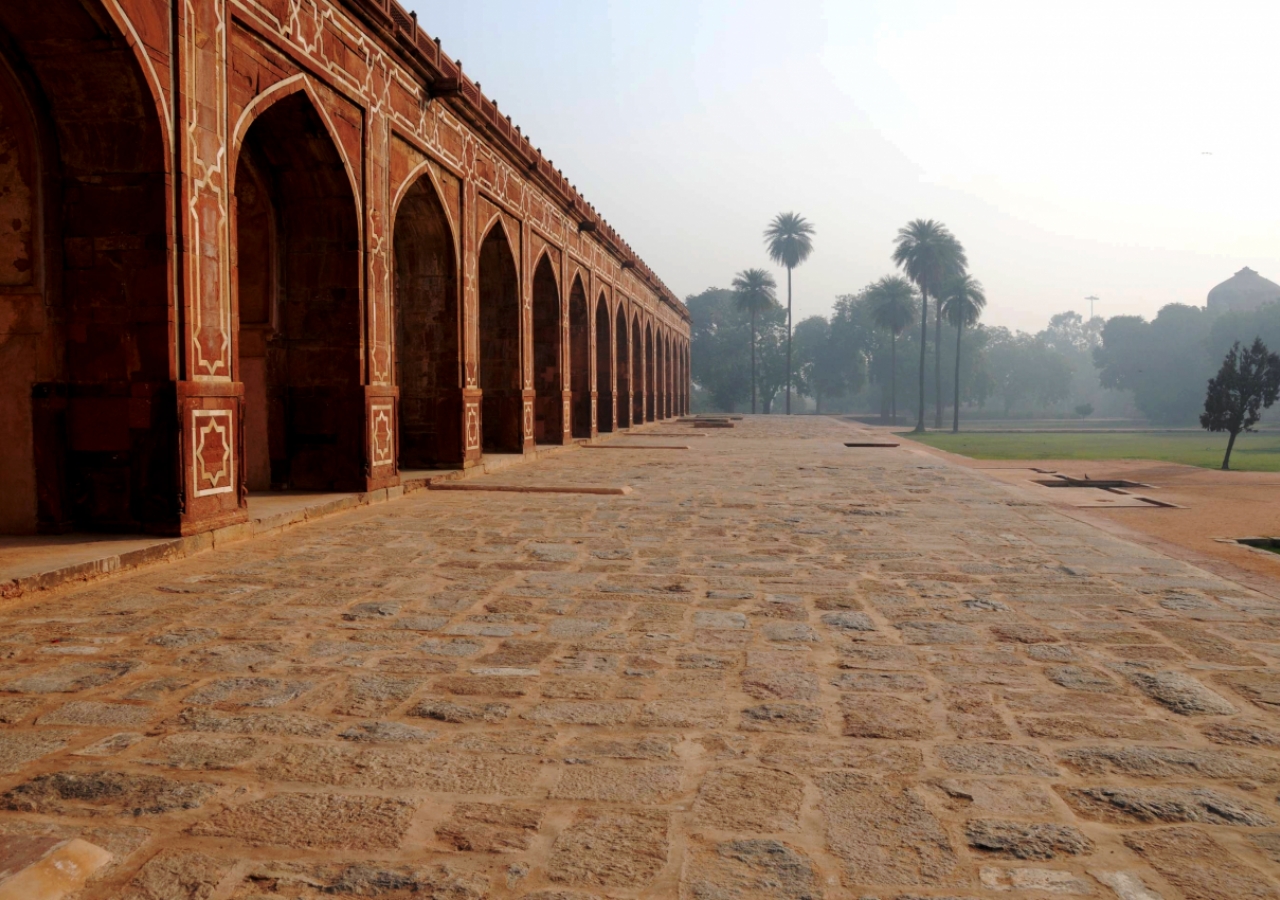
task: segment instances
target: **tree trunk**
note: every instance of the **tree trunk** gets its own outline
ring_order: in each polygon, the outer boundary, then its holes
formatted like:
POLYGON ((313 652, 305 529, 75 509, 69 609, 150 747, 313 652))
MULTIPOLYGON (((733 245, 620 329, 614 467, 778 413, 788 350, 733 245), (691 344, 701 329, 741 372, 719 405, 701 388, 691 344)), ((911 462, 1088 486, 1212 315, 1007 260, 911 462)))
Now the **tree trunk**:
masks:
POLYGON ((960 363, 961 335, 963 326, 963 322, 957 325, 957 337, 955 371, 954 400, 953 415, 953 434, 959 431, 958 423, 959 419, 960 385, 960 363))
POLYGON ((893 426, 897 426, 896 405, 896 332, 891 332, 891 362, 890 385, 890 419, 893 426))
POLYGON ((787 383, 785 411, 787 415, 791 414, 792 365, 792 271, 788 266, 787 271, 787 283, 788 294, 787 317, 788 336, 787 341, 787 383))
POLYGON ((757 413, 757 391, 756 368, 756 311, 753 305, 751 313, 751 366, 752 400, 751 411, 753 415, 757 413))
POLYGON ((919 368, 919 392, 918 419, 915 432, 920 433, 925 432, 925 364, 927 356, 927 318, 928 308, 927 293, 922 286, 921 342, 919 368))
POLYGON ((1231 431, 1228 444, 1221 467, 1221 470, 1225 471, 1229 470, 1229 461, 1238 432, 1239 431, 1231 431))
POLYGON ((942 302, 941 297, 935 297, 935 428, 940 429, 942 425, 943 404, 941 392, 941 377, 940 373, 942 332, 941 328, 942 302))

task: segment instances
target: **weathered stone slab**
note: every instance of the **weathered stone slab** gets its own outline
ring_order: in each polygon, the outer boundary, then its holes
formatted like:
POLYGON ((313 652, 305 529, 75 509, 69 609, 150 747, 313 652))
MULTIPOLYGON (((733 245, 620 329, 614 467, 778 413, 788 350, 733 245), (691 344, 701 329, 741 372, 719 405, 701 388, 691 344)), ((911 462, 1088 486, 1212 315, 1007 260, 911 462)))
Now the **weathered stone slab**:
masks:
POLYGON ((1189 900, 1217 900, 1248 897, 1252 900, 1275 900, 1280 897, 1280 890, 1261 873, 1239 861, 1222 846, 1201 830, 1192 826, 1179 826, 1132 833, 1125 838, 1126 845, 1175 886, 1189 900))
POLYGON ((584 800, 651 805, 668 802, 680 793, 682 772, 679 766, 626 766, 576 765, 567 768, 561 773, 549 796, 553 799, 584 800))
POLYGON ((1083 818, 1119 824, 1191 823, 1253 827, 1267 827, 1275 824, 1274 820, 1258 806, 1212 788, 1174 788, 1110 787, 1070 788, 1060 785, 1056 789, 1077 814, 1083 818))
POLYGON ((250 845, 354 851, 389 850, 399 845, 408 827, 415 805, 403 800, 343 794, 290 793, 278 794, 229 807, 191 827, 190 833, 197 836, 231 838, 250 845))
POLYGON ((825 820, 828 847, 844 864, 845 885, 881 884, 892 885, 939 885, 951 882, 957 875, 958 860, 946 831, 911 784, 850 773, 824 773, 814 778, 821 795, 821 810, 825 820))
POLYGON ((705 777, 693 806, 694 818, 698 825, 727 831, 765 833, 798 831, 799 827, 799 812, 803 801, 804 785, 800 779, 785 772, 756 768, 727 768, 714 770, 705 777))
POLYGON ((683 900, 705 900, 722 897, 738 900, 821 900, 823 894, 819 872, 801 850, 773 839, 748 839, 729 841, 713 845, 698 844, 688 851, 681 873, 679 897, 683 900))
POLYGON ((555 840, 547 867, 551 881, 580 886, 639 888, 648 885, 666 863, 669 850, 669 814, 664 811, 617 809, 580 812, 555 840))
POLYGON ((528 850, 541 825, 543 814, 540 810, 528 807, 483 803, 463 803, 455 805, 448 819, 436 828, 436 836, 443 842, 459 851, 498 853, 518 852, 528 850))
POLYGON ((0 808, 46 815, 74 815, 87 816, 110 815, 155 816, 175 811, 198 808, 216 792, 219 786, 215 784, 174 780, 157 775, 136 775, 120 772, 104 771, 100 772, 61 772, 37 776, 0 795, 0 808))

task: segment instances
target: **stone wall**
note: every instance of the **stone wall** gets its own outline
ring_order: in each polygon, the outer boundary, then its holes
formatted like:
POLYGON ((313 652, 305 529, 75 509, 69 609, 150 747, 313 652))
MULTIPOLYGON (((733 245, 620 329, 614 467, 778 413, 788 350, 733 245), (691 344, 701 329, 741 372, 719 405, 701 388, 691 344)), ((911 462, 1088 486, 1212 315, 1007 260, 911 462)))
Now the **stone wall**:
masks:
POLYGON ((0 532, 94 529, 190 533, 244 521, 250 489, 371 490, 398 484, 400 469, 476 464, 485 448, 510 452, 595 434, 606 401, 608 423, 633 419, 612 410, 614 396, 659 418, 685 410, 689 324, 686 310, 602 218, 393 0, 191 0, 44 0, 0 6, 0 420, 0 532), (538 261, 549 266, 554 320, 540 333, 534 326, 538 261), (644 344, 649 366, 609 358, 634 342, 644 344), (594 319, 611 308, 622 328, 613 336, 594 319), (540 363, 534 347, 553 342, 551 364, 540 363), (579 321, 571 321, 570 291, 578 291, 579 321))

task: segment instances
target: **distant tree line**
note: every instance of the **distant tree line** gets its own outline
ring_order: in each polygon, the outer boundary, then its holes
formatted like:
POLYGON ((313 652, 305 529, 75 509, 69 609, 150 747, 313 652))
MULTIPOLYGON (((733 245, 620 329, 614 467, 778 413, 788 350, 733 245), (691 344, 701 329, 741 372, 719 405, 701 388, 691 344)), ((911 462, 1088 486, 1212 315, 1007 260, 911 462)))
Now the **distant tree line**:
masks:
MULTIPOLYGON (((1087 320, 1070 310, 1053 316, 1045 329, 1033 334, 989 325, 965 323, 961 355, 956 354, 956 324, 943 314, 941 342, 928 335, 924 391, 926 407, 959 406, 987 417, 1141 417, 1159 425, 1194 426, 1204 409, 1206 385, 1236 340, 1249 347, 1257 336, 1269 347, 1280 347, 1280 302, 1246 313, 1211 313, 1200 307, 1172 304, 1149 321, 1131 315, 1087 320)), ((914 423, 920 388, 920 294, 907 279, 890 275, 854 293, 837 297, 829 315, 804 318, 794 328, 793 375, 795 388, 811 411, 850 413, 914 423)), ((712 288, 686 299, 693 317, 693 371, 696 408, 703 411, 749 411, 751 396, 750 315, 737 290, 712 288)), ((757 406, 764 413, 781 411, 786 382, 786 312, 769 291, 752 303, 757 321, 757 406)), ((930 332, 936 332, 935 313, 930 308, 930 332)))

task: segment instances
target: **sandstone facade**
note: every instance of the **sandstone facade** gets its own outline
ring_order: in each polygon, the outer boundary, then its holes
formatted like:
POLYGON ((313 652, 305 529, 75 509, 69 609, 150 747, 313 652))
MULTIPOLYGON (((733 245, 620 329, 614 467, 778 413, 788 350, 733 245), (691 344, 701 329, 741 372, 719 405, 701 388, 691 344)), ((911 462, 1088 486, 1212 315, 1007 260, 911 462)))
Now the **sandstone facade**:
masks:
POLYGON ((687 407, 689 316, 675 297, 555 168, 394 0, 45 0, 0 4, 0 422, 0 532, 96 529, 191 533, 244 521, 249 490, 367 491, 397 485, 401 469, 474 464, 486 450, 516 452, 674 415, 687 407))

